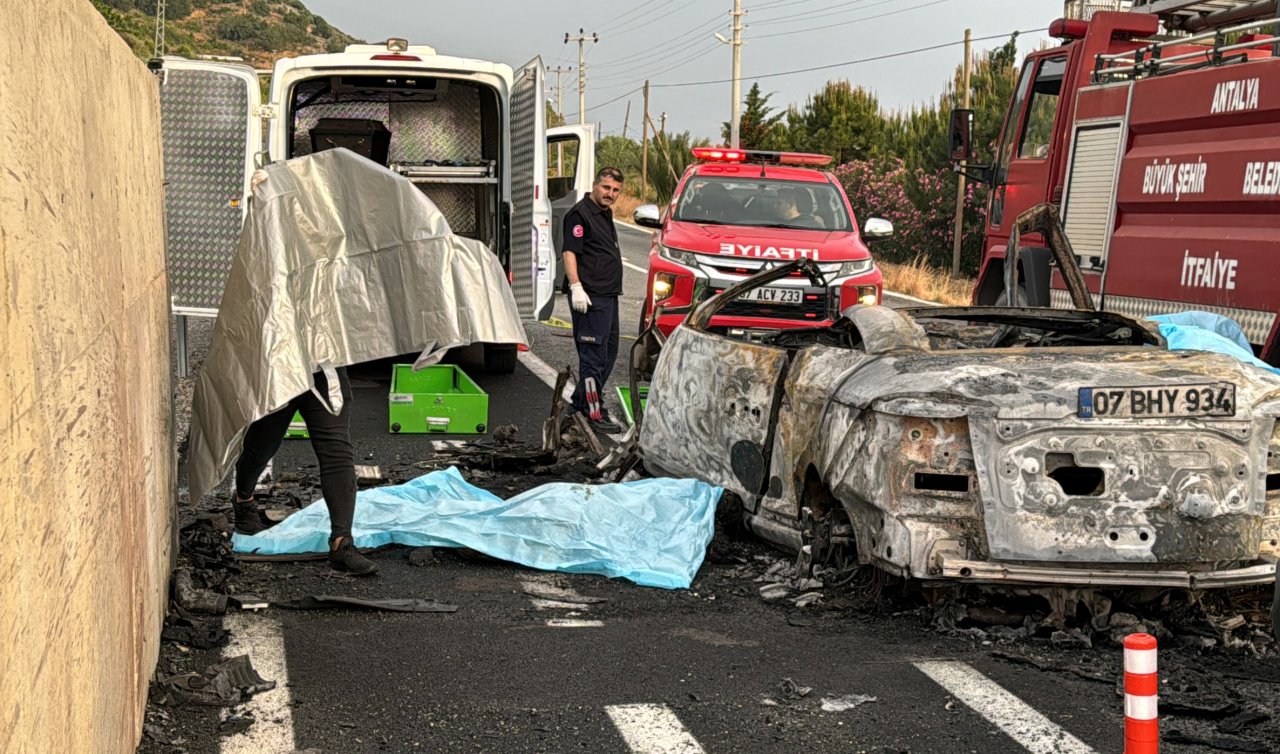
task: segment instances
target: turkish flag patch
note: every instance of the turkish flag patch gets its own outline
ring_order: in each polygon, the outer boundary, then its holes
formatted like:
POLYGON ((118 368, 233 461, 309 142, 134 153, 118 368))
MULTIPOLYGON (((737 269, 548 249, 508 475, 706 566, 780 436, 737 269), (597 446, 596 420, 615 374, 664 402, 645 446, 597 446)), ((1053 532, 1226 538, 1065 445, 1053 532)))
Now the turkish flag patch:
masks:
POLYGON ((575 225, 572 230, 573 236, 577 238, 582 238, 584 235, 584 229, 582 225, 575 225))

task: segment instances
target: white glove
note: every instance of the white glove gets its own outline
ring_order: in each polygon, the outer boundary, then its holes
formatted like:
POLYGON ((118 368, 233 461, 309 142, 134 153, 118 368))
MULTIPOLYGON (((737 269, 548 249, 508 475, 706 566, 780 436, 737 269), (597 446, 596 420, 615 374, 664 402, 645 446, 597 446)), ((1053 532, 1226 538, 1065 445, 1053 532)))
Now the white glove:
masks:
POLYGON ((250 192, 255 191, 258 187, 260 185, 267 180, 268 176, 264 169, 258 169, 251 175, 250 184, 250 192))
POLYGON ((586 313, 591 305, 591 301, 584 289, 581 283, 573 283, 570 287, 571 304, 573 309, 579 313, 586 313))

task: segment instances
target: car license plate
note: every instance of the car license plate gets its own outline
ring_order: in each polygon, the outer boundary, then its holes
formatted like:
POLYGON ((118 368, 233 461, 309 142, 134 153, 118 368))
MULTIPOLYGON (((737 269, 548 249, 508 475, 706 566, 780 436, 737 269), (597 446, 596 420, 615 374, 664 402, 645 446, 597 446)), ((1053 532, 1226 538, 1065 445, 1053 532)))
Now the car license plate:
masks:
POLYGON ((799 304, 803 302, 803 290, 799 288, 781 287, 765 287, 752 290, 742 298, 745 300, 773 304, 799 304))
POLYGON ((1078 418, 1155 418, 1178 417, 1223 417, 1236 415, 1235 385, 1226 383, 1152 387, 1083 387, 1078 390, 1078 418))

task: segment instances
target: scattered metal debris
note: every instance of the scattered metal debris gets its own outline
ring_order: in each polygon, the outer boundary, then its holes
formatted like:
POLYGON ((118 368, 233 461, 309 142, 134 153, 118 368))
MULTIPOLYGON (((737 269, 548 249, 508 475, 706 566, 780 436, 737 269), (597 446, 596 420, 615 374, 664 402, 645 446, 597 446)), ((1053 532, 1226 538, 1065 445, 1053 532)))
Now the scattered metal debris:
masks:
POLYGON ((375 485, 383 482, 384 478, 380 467, 376 465, 361 465, 357 464, 355 468, 357 483, 359 485, 375 485))
POLYGON ((789 678, 784 678, 773 691, 762 695, 761 704, 768 706, 778 706, 795 702, 807 697, 813 691, 813 687, 801 686, 789 678))
POLYGON ((279 607, 296 610, 348 609, 362 609, 380 611, 418 613, 449 613, 458 611, 458 606, 429 599, 410 598, 368 599, 329 595, 314 595, 292 600, 272 603, 279 607))
POLYGON ((837 713, 851 710, 866 703, 873 703, 878 701, 877 697, 873 696, 857 694, 850 694, 845 696, 835 697, 824 697, 821 701, 821 710, 825 712, 833 712, 837 713))
POLYGON ((192 612, 219 615, 225 613, 228 605, 227 595, 208 590, 195 587, 190 570, 186 569, 179 569, 174 572, 172 583, 174 599, 182 609, 192 612))
POLYGON ((160 704, 171 705, 187 703, 214 706, 231 706, 242 703, 252 695, 275 688, 275 682, 263 679, 253 668, 247 655, 242 655, 211 666, 202 673, 186 673, 160 678, 153 685, 151 699, 160 704))

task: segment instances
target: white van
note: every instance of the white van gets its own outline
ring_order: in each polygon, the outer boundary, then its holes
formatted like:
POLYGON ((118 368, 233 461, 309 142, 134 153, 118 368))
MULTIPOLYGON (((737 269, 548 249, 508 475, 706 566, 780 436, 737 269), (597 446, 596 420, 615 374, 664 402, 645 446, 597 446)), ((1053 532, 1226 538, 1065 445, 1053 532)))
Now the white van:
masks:
MULTIPOLYGON (((412 180, 443 212, 455 233, 485 242, 501 259, 523 317, 534 321, 549 315, 559 274, 553 235, 568 209, 590 191, 594 170, 594 127, 588 124, 547 130, 543 63, 538 57, 516 70, 503 64, 440 55, 432 48, 394 38, 381 45, 350 45, 343 52, 279 59, 270 75, 269 102, 262 105, 258 71, 240 64, 165 57, 150 64, 160 77, 165 161, 167 238, 173 310, 178 316, 215 316, 238 240, 252 171, 258 164, 305 155, 325 145, 313 143, 317 125, 388 130, 387 166, 412 180), (549 148, 553 143, 559 163, 570 167, 571 175, 548 180, 549 148)), ((486 370, 507 373, 515 368, 516 352, 512 346, 485 346, 486 370)), ((185 366, 185 343, 180 340, 180 362, 185 366)))

